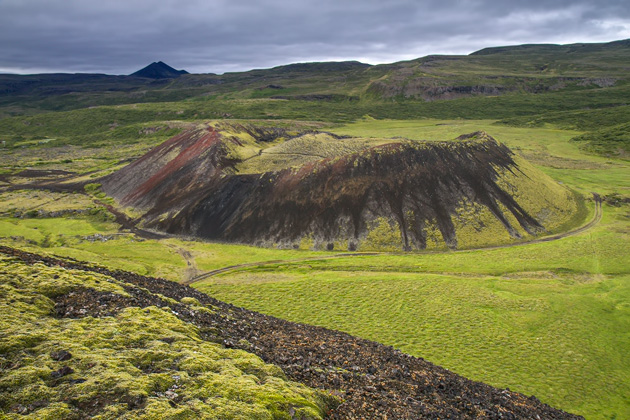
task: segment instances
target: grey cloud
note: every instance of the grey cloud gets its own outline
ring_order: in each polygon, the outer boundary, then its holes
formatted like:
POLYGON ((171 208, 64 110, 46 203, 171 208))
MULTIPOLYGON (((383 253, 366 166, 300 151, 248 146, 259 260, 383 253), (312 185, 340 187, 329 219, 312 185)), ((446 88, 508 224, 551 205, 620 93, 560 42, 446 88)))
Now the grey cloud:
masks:
POLYGON ((608 0, 598 2, 562 0, 505 1, 501 2, 483 0, 437 1, 396 0, 385 2, 375 0, 265 1, 190 0, 185 2, 170 0, 157 1, 139 0, 0 0, 0 69, 108 72, 115 74, 129 73, 153 61, 162 60, 175 67, 197 72, 218 72, 267 67, 301 61, 317 61, 335 59, 362 59, 371 63, 396 61, 436 53, 466 53, 488 46, 524 43, 557 42, 598 42, 630 37, 630 8, 626 1, 608 0))

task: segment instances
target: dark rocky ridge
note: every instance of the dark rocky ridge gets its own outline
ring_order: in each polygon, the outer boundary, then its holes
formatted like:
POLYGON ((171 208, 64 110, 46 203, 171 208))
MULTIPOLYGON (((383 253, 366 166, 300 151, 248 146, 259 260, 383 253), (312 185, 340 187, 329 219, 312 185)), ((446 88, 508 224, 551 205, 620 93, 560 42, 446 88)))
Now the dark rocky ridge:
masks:
POLYGON ((211 126, 181 134, 151 151, 137 161, 102 180, 104 190, 123 204, 146 210, 143 219, 145 226, 171 233, 191 235, 216 240, 264 245, 296 246, 303 238, 311 238, 317 246, 340 242, 352 250, 364 240, 376 222, 385 220, 400 231, 401 245, 404 249, 424 249, 427 245, 427 228, 437 226, 445 244, 452 248, 457 247, 456 229, 453 220, 459 206, 465 201, 487 208, 514 238, 521 237, 507 215, 513 216, 523 231, 534 234, 545 228, 499 185, 499 179, 504 172, 519 173, 511 151, 483 132, 462 136, 454 142, 435 142, 423 143, 402 141, 369 148, 357 153, 307 163, 300 167, 256 174, 239 174, 234 172, 238 161, 229 151, 238 140, 223 137, 220 131, 211 126))
POLYGON ((279 365, 290 379, 315 387, 337 392, 345 401, 330 412, 328 419, 365 419, 369 418, 422 419, 452 418, 463 419, 576 419, 583 418, 550 407, 537 399, 469 380, 419 358, 404 354, 390 347, 335 331, 286 321, 236 307, 216 300, 192 288, 162 279, 152 278, 122 271, 114 271, 72 260, 65 260, 33 254, 0 245, 0 252, 14 256, 29 263, 41 262, 47 265, 97 272, 114 278, 127 284, 126 289, 131 298, 119 297, 89 289, 59 296, 55 309, 60 317, 111 316, 126 307, 145 307, 150 306, 169 307, 180 319, 194 324, 204 331, 204 339, 253 352, 267 362, 279 365), (212 314, 196 311, 180 301, 185 297, 192 297, 215 310, 212 314), (171 304, 164 296, 181 302, 171 304))
POLYGON ((364 69, 371 67, 371 65, 355 61, 343 61, 341 62, 312 62, 296 63, 274 67, 272 70, 289 73, 296 72, 310 72, 314 71, 323 72, 331 72, 364 69))

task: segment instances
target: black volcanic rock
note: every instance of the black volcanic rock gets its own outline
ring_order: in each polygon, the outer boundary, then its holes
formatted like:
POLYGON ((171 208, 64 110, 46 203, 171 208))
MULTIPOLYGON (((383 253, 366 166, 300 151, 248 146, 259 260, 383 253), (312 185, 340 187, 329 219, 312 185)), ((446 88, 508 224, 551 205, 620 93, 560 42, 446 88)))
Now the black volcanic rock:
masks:
POLYGON ((136 72, 131 74, 131 76, 150 78, 154 79, 175 78, 180 76, 184 74, 189 74, 186 70, 177 70, 173 68, 161 61, 158 62, 154 62, 151 64, 136 72))
POLYGON ((263 245, 294 246, 305 238, 312 238, 315 248, 343 242, 351 249, 364 242, 376 224, 384 220, 399 230, 403 249, 425 249, 434 229, 448 247, 458 247, 456 227, 459 208, 465 203, 488 212, 515 239, 521 238, 517 226, 532 236, 545 229, 502 185, 502 173, 521 174, 520 170, 509 149, 484 133, 474 133, 452 142, 435 142, 423 143, 400 141, 372 147, 359 152, 309 162, 301 166, 260 173, 240 174, 235 168, 239 161, 230 151, 230 144, 236 141, 213 127, 205 127, 182 133, 157 147, 133 163, 101 180, 105 192, 125 205, 147 211, 142 217, 144 226, 170 233, 190 235, 215 240, 263 245))

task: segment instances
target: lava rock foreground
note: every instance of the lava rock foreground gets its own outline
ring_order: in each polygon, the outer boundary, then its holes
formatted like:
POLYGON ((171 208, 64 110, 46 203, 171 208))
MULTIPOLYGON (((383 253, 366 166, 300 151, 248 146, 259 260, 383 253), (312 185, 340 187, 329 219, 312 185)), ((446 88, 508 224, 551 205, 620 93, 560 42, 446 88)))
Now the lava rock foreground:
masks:
POLYGON ((343 402, 329 412, 328 419, 345 419, 387 418, 392 419, 472 419, 477 418, 500 419, 579 419, 583 418, 552 408, 535 398, 472 381, 426 361, 400 352, 391 347, 324 328, 294 323, 233 306, 215 299, 192 288, 162 279, 147 277, 124 271, 115 271, 81 262, 38 255, 0 245, 0 252, 16 257, 30 264, 38 262, 48 265, 101 273, 126 284, 126 290, 132 297, 115 296, 88 288, 58 297, 55 308, 57 314, 62 317, 111 316, 126 307, 145 307, 150 306, 169 307, 179 318, 200 328, 204 340, 222 343, 226 347, 244 349, 281 368, 290 379, 317 388, 329 390, 342 398, 343 402), (181 301, 185 297, 192 297, 213 309, 213 313, 195 311, 185 304, 169 302, 158 295, 181 301))

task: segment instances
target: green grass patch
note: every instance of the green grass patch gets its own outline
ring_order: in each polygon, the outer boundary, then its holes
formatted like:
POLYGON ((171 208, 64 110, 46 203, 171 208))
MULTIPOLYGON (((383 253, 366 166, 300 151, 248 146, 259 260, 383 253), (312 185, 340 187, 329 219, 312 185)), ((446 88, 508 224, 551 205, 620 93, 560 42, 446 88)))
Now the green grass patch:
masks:
POLYGON ((581 147, 585 150, 602 155, 623 157, 627 159, 630 154, 630 122, 600 129, 593 132, 587 133, 573 138, 572 141, 582 143, 581 147))
POLYGON ((572 129, 584 131, 589 131, 617 125, 627 122, 630 117, 630 106, 626 105, 620 105, 620 106, 598 109, 562 111, 528 116, 515 117, 503 119, 499 123, 511 126, 520 127, 543 127, 550 125, 567 129, 572 129))
POLYGON ((87 210, 96 207, 90 198, 82 194, 66 193, 59 193, 47 191, 29 190, 16 190, 18 191, 4 192, 0 192, 0 214, 4 214, 12 216, 17 213, 22 214, 41 211, 47 214, 58 212, 81 211, 87 210))
POLYGON ((320 325, 389 344, 411 354, 422 357, 471 378, 536 396, 546 403, 592 418, 623 418, 630 415, 630 406, 625 398, 630 388, 629 377, 630 327, 630 271, 630 250, 625 245, 630 239, 629 206, 605 207, 602 223, 587 232, 555 241, 498 249, 467 251, 381 255, 275 264, 243 269, 208 279, 195 285, 200 289, 228 302, 294 321, 320 325))
POLYGON ((47 236, 51 242, 49 246, 62 244, 73 239, 73 238, 105 233, 112 234, 117 232, 117 225, 109 221, 89 216, 73 216, 75 217, 39 218, 30 218, 20 219, 4 217, 0 219, 0 238, 6 238, 23 239, 34 244, 40 244, 47 236))
POLYGON ((334 272, 320 271, 302 265, 268 274, 245 273, 222 277, 197 286, 202 290, 235 304, 294 321, 324 326, 392 345, 409 354, 419 356, 473 379, 536 396, 546 403, 593 418, 626 418, 630 413, 626 397, 630 389, 629 376, 630 314, 627 298, 630 294, 630 276, 573 275, 568 273, 540 272, 498 277, 487 277, 379 272, 375 270, 334 272))

